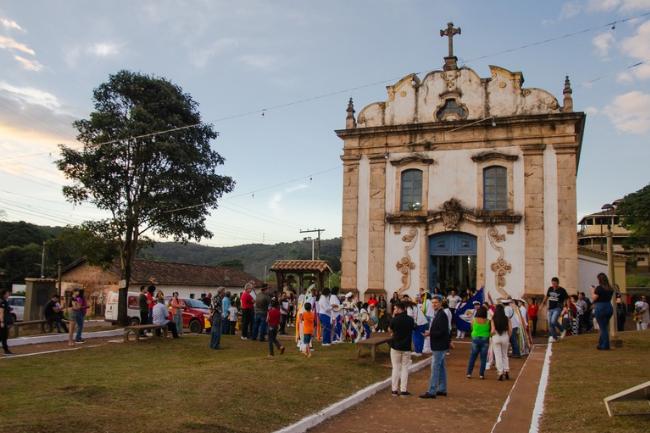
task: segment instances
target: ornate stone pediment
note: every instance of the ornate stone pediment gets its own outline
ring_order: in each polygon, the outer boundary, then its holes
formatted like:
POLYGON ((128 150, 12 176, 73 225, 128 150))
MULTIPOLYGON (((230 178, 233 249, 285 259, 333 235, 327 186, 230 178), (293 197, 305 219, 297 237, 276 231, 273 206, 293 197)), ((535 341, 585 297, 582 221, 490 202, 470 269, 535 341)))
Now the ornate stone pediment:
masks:
POLYGON ((470 158, 475 162, 483 162, 493 160, 515 161, 520 157, 517 155, 515 155, 498 152, 490 151, 486 151, 474 155, 470 158))
POLYGON ((409 163, 416 162, 428 165, 434 164, 434 160, 423 155, 415 153, 411 155, 398 159, 390 161, 391 165, 396 166, 400 166, 405 165, 409 163))

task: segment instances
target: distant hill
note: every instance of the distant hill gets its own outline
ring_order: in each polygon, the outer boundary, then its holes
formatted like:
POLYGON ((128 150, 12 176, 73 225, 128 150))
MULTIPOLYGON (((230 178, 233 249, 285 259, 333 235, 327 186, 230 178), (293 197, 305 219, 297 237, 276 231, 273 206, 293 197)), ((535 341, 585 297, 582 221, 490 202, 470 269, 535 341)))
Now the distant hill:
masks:
MULTIPOLYGON (((230 247, 213 247, 190 243, 186 244, 171 242, 158 242, 152 247, 140 252, 141 257, 157 260, 208 265, 217 265, 225 262, 242 261, 245 271, 259 278, 263 278, 265 265, 268 269, 276 259, 311 259, 311 242, 298 241, 290 243, 281 243, 273 245, 263 244, 249 244, 230 247)), ((341 238, 321 240, 321 258, 328 261, 334 272, 340 271, 341 238)))
MULTIPOLYGON (((234 265, 243 264, 243 270, 261 279, 264 275, 265 266, 269 269, 274 261, 280 259, 311 259, 311 242, 298 241, 290 243, 281 243, 273 245, 263 244, 250 244, 231 247, 211 247, 193 243, 159 242, 139 252, 140 257, 156 260, 205 265, 234 265)), ((22 282, 25 277, 37 277, 40 273, 41 250, 43 242, 58 236, 64 227, 40 226, 24 222, 10 222, 0 221, 0 286, 5 286, 12 282, 22 282)), ((334 272, 340 271, 341 238, 321 240, 321 258, 328 261, 334 272)), ((53 277, 56 273, 56 257, 51 257, 51 252, 47 251, 45 275, 53 277)), ((69 257, 70 261, 77 258, 69 257)))

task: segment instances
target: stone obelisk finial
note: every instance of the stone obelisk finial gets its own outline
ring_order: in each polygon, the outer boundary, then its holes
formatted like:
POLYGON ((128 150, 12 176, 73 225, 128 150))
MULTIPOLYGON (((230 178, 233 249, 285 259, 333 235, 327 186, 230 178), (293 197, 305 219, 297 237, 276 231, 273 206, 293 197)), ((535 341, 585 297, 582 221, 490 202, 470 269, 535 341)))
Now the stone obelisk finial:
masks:
POLYGON ((453 39, 454 35, 461 35, 461 27, 455 28, 452 22, 449 22, 446 29, 440 30, 440 37, 448 37, 448 56, 445 57, 445 63, 443 67, 444 71, 458 69, 457 62, 457 58, 454 54, 453 49, 453 39))
POLYGON ((355 113, 352 97, 351 99, 350 97, 346 111, 347 112, 346 121, 346 129, 352 129, 356 128, 357 125, 356 120, 354 115, 355 113))
POLYGON ((564 96, 563 101, 563 105, 562 112, 573 112, 573 108, 572 89, 568 74, 565 78, 563 93, 564 96))

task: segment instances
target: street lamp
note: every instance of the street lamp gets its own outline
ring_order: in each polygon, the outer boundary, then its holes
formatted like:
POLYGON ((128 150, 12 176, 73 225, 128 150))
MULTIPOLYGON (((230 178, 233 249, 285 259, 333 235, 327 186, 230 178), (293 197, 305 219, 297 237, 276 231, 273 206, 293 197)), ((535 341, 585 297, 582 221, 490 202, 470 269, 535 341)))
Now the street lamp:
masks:
MULTIPOLYGON (((615 277, 613 244, 612 221, 613 223, 613 216, 609 216, 615 212, 615 206, 606 202, 601 208, 603 212, 608 214, 607 223, 607 231, 606 235, 607 239, 607 259, 609 279, 612 289, 616 288, 615 277)), ((615 338, 617 329, 616 292, 613 295, 611 300, 613 311, 612 319, 610 323, 610 336, 615 338)))

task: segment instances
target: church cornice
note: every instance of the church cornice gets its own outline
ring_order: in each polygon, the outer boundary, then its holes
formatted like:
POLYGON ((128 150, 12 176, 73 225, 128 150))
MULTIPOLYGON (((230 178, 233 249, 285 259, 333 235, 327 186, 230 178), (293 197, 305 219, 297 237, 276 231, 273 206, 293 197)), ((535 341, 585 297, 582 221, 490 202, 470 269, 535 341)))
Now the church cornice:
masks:
POLYGON ((386 222, 390 224, 398 226, 407 225, 418 225, 442 223, 446 230, 450 231, 459 229, 460 224, 464 221, 475 224, 488 226, 503 225, 507 226, 509 232, 513 232, 515 224, 519 224, 523 218, 521 214, 516 213, 510 210, 498 211, 489 211, 482 209, 473 209, 464 207, 459 200, 453 198, 443 203, 439 210, 419 211, 408 211, 386 214, 386 222))
POLYGON ((538 125, 548 123, 552 124, 563 121, 571 121, 578 122, 577 134, 581 135, 582 129, 582 125, 586 116, 584 112, 563 112, 561 113, 538 114, 532 115, 522 115, 506 117, 494 117, 496 126, 492 126, 490 122, 477 123, 477 119, 473 119, 443 122, 412 123, 408 124, 389 125, 366 127, 359 127, 352 129, 343 129, 335 130, 335 132, 340 138, 345 139, 355 137, 361 137, 373 135, 409 133, 418 132, 455 132, 491 128, 508 127, 533 124, 538 125))

